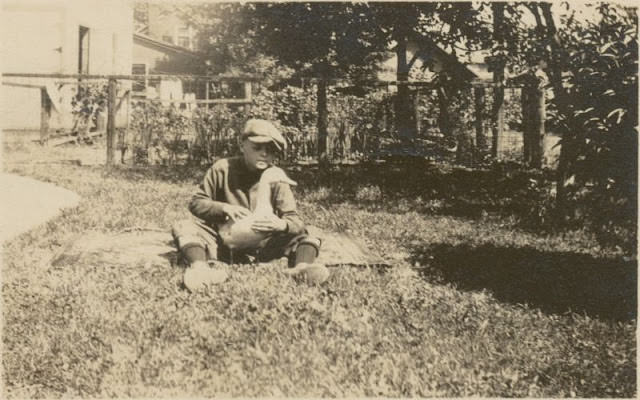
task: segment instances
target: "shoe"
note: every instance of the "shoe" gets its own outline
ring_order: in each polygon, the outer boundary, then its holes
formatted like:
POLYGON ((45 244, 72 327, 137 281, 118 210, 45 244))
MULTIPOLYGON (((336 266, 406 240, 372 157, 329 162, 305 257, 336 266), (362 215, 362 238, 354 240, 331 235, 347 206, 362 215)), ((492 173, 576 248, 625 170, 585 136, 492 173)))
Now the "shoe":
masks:
POLYGON ((211 268, 206 262, 200 261, 202 262, 196 262, 186 269, 183 278, 183 283, 188 290, 192 292, 204 290, 209 286, 221 283, 227 280, 228 276, 228 273, 222 269, 217 269, 211 268))
POLYGON ((323 264, 319 263, 305 263, 303 262, 290 269, 284 271, 285 274, 290 276, 299 277, 311 284, 320 284, 326 281, 330 275, 329 269, 323 264))

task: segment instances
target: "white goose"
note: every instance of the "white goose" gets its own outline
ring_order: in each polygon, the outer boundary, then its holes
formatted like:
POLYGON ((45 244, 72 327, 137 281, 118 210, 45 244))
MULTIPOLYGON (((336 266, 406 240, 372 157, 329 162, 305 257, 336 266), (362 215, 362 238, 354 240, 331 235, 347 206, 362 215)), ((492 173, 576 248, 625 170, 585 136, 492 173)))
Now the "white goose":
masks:
POLYGON ((218 230, 223 243, 231 250, 244 250, 257 248, 265 240, 269 237, 270 233, 254 231, 251 227, 255 220, 274 213, 270 200, 271 196, 271 184, 281 182, 294 186, 298 184, 289 178, 283 170, 277 167, 270 167, 264 170, 258 183, 256 198, 256 206, 253 212, 249 215, 239 220, 235 221, 230 219, 221 226, 218 230))

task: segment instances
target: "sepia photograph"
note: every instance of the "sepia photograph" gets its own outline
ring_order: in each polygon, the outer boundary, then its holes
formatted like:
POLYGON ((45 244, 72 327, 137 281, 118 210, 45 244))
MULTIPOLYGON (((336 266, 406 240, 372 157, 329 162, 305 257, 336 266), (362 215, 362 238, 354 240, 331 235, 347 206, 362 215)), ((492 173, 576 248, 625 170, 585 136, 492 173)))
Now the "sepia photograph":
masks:
POLYGON ((116 398, 637 398, 638 228, 638 5, 631 1, 309 1, 1 0, 0 173, 1 399, 116 398))

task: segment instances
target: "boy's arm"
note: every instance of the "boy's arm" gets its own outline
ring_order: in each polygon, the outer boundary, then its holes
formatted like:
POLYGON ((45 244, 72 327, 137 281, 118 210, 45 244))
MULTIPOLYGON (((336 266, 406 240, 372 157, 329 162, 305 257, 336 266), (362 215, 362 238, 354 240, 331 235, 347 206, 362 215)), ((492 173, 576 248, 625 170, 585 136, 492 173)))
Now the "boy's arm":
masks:
POLYGON ((284 183, 276 183, 273 189, 274 196, 273 203, 275 205, 274 210, 277 216, 285 220, 287 224, 287 228, 286 232, 293 234, 300 234, 305 232, 305 225, 299 216, 297 212, 296 202, 292 191, 289 185, 284 183))
POLYGON ((210 168, 199 188, 193 196, 189 204, 189 209, 192 214, 208 223, 222 223, 225 219, 224 207, 226 203, 216 200, 216 189, 218 181, 223 178, 221 172, 214 169, 210 168))

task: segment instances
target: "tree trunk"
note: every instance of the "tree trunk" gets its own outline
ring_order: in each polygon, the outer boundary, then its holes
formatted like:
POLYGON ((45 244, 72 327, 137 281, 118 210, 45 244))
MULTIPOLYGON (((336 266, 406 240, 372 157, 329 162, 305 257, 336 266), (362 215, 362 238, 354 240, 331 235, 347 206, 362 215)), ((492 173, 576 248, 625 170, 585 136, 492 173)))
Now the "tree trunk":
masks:
POLYGON ((551 52, 547 61, 547 65, 546 72, 550 79, 554 92, 554 94, 562 107, 562 111, 566 111, 565 102, 565 92, 563 87, 561 74, 562 70, 560 63, 558 61, 558 54, 560 50, 560 44, 556 35, 557 32, 551 10, 551 3, 540 3, 546 23, 546 41, 550 43, 551 52))
POLYGON ((454 127, 457 146, 456 159, 459 164, 467 166, 471 166, 473 163, 473 146, 472 129, 470 118, 470 106, 471 89, 465 89, 461 94, 459 104, 459 109, 455 110, 458 117, 454 127))
POLYGON ((328 135, 328 119, 327 96, 327 82, 324 78, 318 81, 317 90, 317 113, 318 117, 317 122, 317 153, 318 161, 322 163, 328 162, 328 151, 327 147, 328 135))
POLYGON ((483 159, 485 155, 487 148, 487 140, 486 133, 484 129, 484 122, 483 120, 485 104, 485 87, 479 86, 474 88, 475 112, 475 122, 476 144, 477 152, 480 156, 481 159, 483 159))
POLYGON ((438 91, 438 100, 439 108, 438 123, 441 134, 447 139, 451 139, 452 135, 451 128, 451 123, 449 115, 449 101, 447 93, 443 86, 438 91))
POLYGON ((420 134, 421 128, 420 102, 420 98, 418 89, 413 92, 413 102, 414 112, 415 128, 416 136, 420 134))
POLYGON ((563 134, 558 164, 558 168, 556 172, 556 208, 558 216, 563 220, 567 215, 567 183, 569 176, 569 167, 573 156, 571 152, 574 147, 572 143, 568 143, 569 137, 563 134))
MULTIPOLYGON (((562 83, 562 71, 560 63, 558 61, 558 54, 560 50, 560 44, 556 35, 556 29, 551 10, 551 4, 544 3, 540 3, 546 25, 546 30, 542 27, 541 31, 546 31, 546 41, 550 43, 551 53, 547 60, 547 67, 545 70, 550 79, 554 94, 554 101, 561 117, 569 115, 567 96, 562 83)), ((556 207, 559 215, 562 219, 567 215, 566 204, 566 182, 569 177, 569 167, 576 153, 574 141, 570 136, 568 131, 559 132, 562 137, 559 160, 556 178, 556 207)))
POLYGON ((533 168, 541 168, 543 159, 543 140, 545 132, 545 98, 543 90, 537 85, 532 88, 531 103, 531 112, 532 116, 531 121, 531 126, 530 155, 531 159, 530 166, 533 168))
POLYGON ((531 125, 532 116, 531 107, 532 103, 531 98, 531 88, 529 85, 525 85, 522 89, 521 94, 522 119, 523 153, 523 161, 525 165, 529 165, 531 162, 531 125))
POLYGON ((538 79, 532 76, 531 81, 522 88, 522 106, 524 157, 524 161, 526 165, 532 168, 541 168, 543 157, 543 144, 545 116, 545 106, 544 93, 540 86, 538 79))
MULTIPOLYGON (((504 109, 503 105, 504 99, 504 89, 503 85, 504 75, 504 61, 501 55, 493 60, 493 75, 494 89, 492 119, 492 157, 498 158, 500 141, 503 135, 504 125, 504 109)), ((504 43, 503 36, 504 3, 495 2, 491 4, 493 16, 494 42, 502 47, 504 43)))
POLYGON ((396 98, 395 117, 397 133, 403 145, 409 145, 416 136, 415 116, 414 107, 409 87, 405 82, 408 82, 409 74, 409 66, 407 60, 407 40, 405 35, 398 38, 398 43, 396 47, 397 63, 397 73, 398 89, 396 98))

